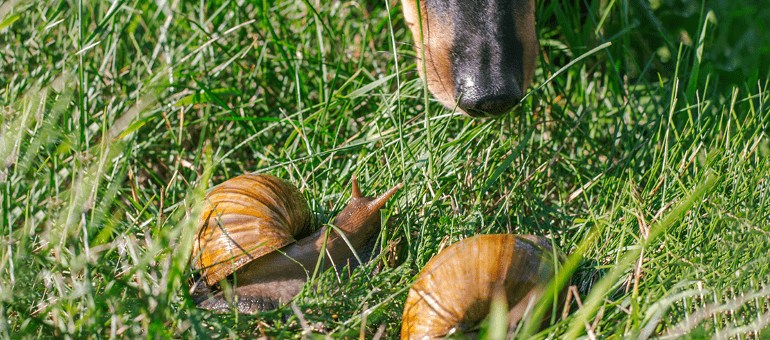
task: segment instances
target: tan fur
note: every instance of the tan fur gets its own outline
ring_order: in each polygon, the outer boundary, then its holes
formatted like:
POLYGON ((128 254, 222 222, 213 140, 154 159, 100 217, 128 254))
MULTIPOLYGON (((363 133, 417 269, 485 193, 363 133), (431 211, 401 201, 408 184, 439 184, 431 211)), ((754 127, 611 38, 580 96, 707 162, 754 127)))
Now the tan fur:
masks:
POLYGON ((450 20, 428 20, 427 10, 424 1, 420 1, 420 9, 417 0, 402 0, 402 4, 406 22, 414 38, 417 51, 417 68, 420 75, 423 79, 427 79, 428 86, 431 92, 444 107, 455 108, 454 84, 452 78, 452 66, 449 56, 452 39, 452 29, 450 20), (420 25, 420 18, 422 14, 422 32, 420 25), (423 57, 425 61, 423 68, 423 57), (419 37, 423 37, 421 42, 419 37))

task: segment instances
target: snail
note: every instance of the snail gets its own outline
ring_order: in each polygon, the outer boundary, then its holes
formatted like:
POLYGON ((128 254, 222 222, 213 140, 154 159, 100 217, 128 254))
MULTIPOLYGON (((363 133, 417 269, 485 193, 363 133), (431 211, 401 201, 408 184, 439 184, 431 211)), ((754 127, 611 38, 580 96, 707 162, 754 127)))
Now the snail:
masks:
MULTIPOLYGON (((324 246, 327 255, 324 261, 324 270, 334 265, 341 266, 349 263, 353 266, 358 264, 346 242, 334 230, 329 232, 325 226, 312 234, 312 215, 308 203, 296 187, 289 182, 272 176, 246 174, 228 180, 213 189, 206 197, 192 251, 193 269, 199 270, 203 279, 192 287, 191 292, 199 307, 219 311, 230 308, 223 291, 213 293, 215 285, 223 279, 230 278, 234 284, 234 292, 237 297, 236 309, 242 313, 250 313, 278 308, 281 304, 289 301, 300 291, 315 267, 324 246)), ((359 254, 379 232, 381 224, 379 210, 394 193, 403 186, 399 183, 378 198, 363 197, 355 176, 352 180, 352 198, 333 223, 340 230, 359 254)))
MULTIPOLYGON (((493 294, 496 290, 503 289, 510 309, 508 314, 510 325, 514 325, 521 319, 528 307, 532 306, 545 294, 546 287, 554 274, 553 249, 548 241, 535 235, 481 235, 465 239, 446 248, 428 262, 409 291, 402 319, 401 339, 431 339, 443 337, 452 333, 469 331, 488 315, 493 294)), ((557 305, 562 308, 566 294, 566 288, 560 293, 557 305)), ((550 321, 550 311, 542 321, 541 326, 547 326, 550 321)), ((564 256, 559 253, 559 260, 564 262, 564 256)))

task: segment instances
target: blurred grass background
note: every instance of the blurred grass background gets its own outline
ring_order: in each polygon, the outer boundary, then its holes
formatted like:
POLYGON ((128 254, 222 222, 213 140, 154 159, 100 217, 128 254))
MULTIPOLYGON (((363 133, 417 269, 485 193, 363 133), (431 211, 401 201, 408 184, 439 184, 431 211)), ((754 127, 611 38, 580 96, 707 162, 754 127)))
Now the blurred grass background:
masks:
POLYGON ((518 111, 495 120, 476 120, 452 115, 432 100, 425 106, 422 82, 417 78, 411 39, 396 2, 290 1, 15 1, 0 3, 0 163, 0 232, 0 333, 3 338, 299 338, 303 337, 398 338, 405 294, 414 276, 443 244, 481 233, 526 233, 547 236, 570 255, 580 302, 572 300, 571 314, 537 336, 541 338, 770 338, 770 242, 768 110, 769 8, 759 1, 647 1, 638 0, 538 1, 537 24, 542 47, 532 94, 518 111), (196 308, 188 296, 189 255, 199 200, 207 188, 239 174, 257 171, 289 179, 305 193, 320 221, 330 221, 348 200, 350 176, 357 173, 366 194, 378 193, 400 181, 407 185, 388 206, 389 227, 381 234, 384 267, 377 271, 375 262, 357 269, 351 279, 340 284, 333 272, 320 277, 317 290, 306 290, 295 300, 301 314, 286 308, 258 315, 214 314, 196 308))

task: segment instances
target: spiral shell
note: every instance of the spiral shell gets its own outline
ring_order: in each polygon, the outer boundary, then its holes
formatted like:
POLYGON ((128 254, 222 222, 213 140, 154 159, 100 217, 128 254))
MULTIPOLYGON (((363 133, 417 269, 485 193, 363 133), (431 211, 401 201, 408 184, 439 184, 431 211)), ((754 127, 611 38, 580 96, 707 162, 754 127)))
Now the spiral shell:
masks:
POLYGON ((199 219, 199 225, 193 248, 192 259, 198 261, 193 264, 193 269, 200 269, 207 285, 213 285, 250 261, 294 242, 298 239, 312 233, 311 212, 307 201, 294 185, 287 181, 272 176, 246 174, 231 179, 214 188, 206 197, 199 219))
POLYGON ((448 247, 428 262, 411 288, 406 301, 402 324, 401 339, 429 339, 442 337, 454 331, 464 331, 470 329, 488 315, 494 290, 504 288, 508 304, 511 308, 509 315, 516 323, 530 302, 535 302, 543 295, 545 287, 554 275, 554 258, 550 243, 546 240, 535 236, 509 235, 481 235, 463 240, 448 247))

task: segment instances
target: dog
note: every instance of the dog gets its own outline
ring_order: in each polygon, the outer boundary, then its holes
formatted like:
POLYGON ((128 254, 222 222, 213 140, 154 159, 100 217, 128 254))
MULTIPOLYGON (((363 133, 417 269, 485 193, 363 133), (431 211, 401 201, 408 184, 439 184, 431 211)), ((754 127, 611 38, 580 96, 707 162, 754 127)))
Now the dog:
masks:
POLYGON ((511 110, 523 97, 526 89, 532 82, 539 46, 535 30, 535 0, 401 0, 405 20, 413 36, 417 50, 417 66, 420 76, 426 81, 429 90, 444 107, 475 117, 498 116, 511 110))

